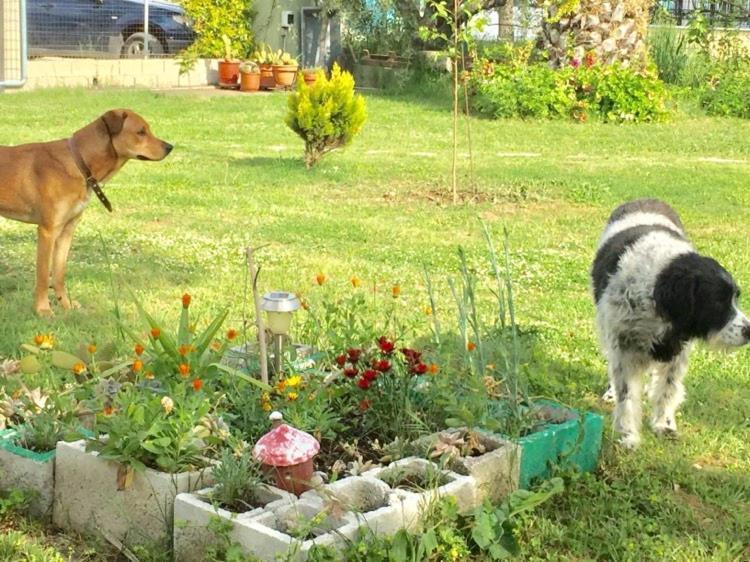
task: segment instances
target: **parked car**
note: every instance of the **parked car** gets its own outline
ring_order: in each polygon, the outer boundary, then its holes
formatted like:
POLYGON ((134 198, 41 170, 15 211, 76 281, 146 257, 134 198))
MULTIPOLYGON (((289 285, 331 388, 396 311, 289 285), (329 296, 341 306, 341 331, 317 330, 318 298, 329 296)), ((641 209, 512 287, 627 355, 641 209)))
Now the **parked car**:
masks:
POLYGON ((149 1, 148 34, 144 32, 144 0, 27 0, 27 22, 29 55, 34 56, 56 55, 60 56, 139 57, 143 55, 147 42, 150 55, 172 55, 189 46, 195 40, 195 35, 183 10, 180 6, 161 0, 149 1))

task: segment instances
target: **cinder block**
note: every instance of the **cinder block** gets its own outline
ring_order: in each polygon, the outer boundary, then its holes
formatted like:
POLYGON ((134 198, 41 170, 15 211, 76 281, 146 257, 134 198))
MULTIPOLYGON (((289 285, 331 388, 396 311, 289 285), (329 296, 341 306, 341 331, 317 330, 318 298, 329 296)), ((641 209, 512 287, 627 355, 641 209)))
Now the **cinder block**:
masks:
MULTIPOLYGON (((471 457, 460 457, 452 459, 449 464, 449 468, 459 474, 474 477, 476 487, 475 504, 479 505, 486 498, 494 503, 498 503, 507 497, 510 493, 518 488, 521 459, 521 450, 520 446, 502 437, 489 433, 478 431, 476 434, 480 444, 485 448, 485 453, 471 457)), ((440 432, 421 439, 415 444, 426 453, 438 442, 441 437, 448 437, 465 432, 465 427, 440 432)))
POLYGON ((37 453, 16 445, 13 438, 6 441, 0 440, 0 490, 18 489, 34 492, 29 507, 30 512, 34 517, 45 518, 51 517, 55 483, 55 451, 43 453, 37 453))
MULTIPOLYGON (((181 493, 176 496, 174 506, 174 528, 173 539, 175 560, 182 562, 202 562, 205 558, 205 550, 216 541, 216 537, 207 527, 213 517, 218 517, 233 524, 230 536, 233 541, 243 544, 243 528, 242 523, 267 513, 263 507, 259 507, 240 514, 234 513, 220 507, 216 507, 210 503, 211 487, 192 493, 181 493)), ((271 486, 265 486, 258 494, 259 504, 267 505, 273 502, 279 503, 285 499, 288 504, 297 499, 287 492, 271 486)))
POLYGON ((210 483, 210 469, 176 474, 164 473, 150 469, 135 472, 131 486, 121 491, 117 490, 118 463, 103 459, 95 452, 86 452, 84 439, 71 443, 58 442, 56 457, 56 478, 53 511, 53 521, 57 527, 94 535, 98 534, 127 545, 139 544, 168 546, 173 526, 173 509, 174 499, 177 494, 198 489, 210 483))

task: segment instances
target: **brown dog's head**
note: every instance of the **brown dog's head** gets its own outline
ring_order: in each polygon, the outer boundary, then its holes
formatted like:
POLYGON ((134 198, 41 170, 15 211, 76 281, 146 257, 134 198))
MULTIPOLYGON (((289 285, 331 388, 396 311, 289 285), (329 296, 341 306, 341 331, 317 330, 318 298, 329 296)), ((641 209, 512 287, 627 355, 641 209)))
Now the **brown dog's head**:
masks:
POLYGON ((135 158, 140 160, 157 161, 164 159, 173 149, 172 145, 155 137, 151 131, 149 125, 142 117, 130 110, 124 109, 117 109, 106 112, 101 118, 111 139, 112 144, 119 157, 128 159, 135 158))

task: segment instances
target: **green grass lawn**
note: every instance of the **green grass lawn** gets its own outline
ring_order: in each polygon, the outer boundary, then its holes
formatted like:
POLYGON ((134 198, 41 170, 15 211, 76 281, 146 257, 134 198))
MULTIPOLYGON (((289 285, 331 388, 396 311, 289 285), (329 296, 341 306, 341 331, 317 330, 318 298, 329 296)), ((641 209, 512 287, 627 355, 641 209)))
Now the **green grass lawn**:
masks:
MULTIPOLYGON (((211 96, 118 90, 102 91, 69 90, 0 95, 0 145, 62 138, 112 107, 129 107, 146 117, 157 135, 176 145, 173 154, 162 163, 131 162, 105 188, 116 211, 110 216, 94 198, 75 237, 68 273, 68 287, 83 308, 42 321, 31 314, 36 231, 31 226, 0 219, 0 356, 11 356, 38 332, 53 332, 63 346, 83 340, 101 341, 116 337, 113 308, 118 301, 129 321, 136 319, 123 287, 132 287, 155 314, 173 317, 186 290, 206 317, 224 306, 231 306, 230 323, 240 327, 247 304, 243 247, 272 243, 260 253, 262 287, 310 292, 317 272, 325 272, 331 287, 344 291, 352 274, 387 291, 397 282, 402 288, 401 307, 420 313, 427 301, 422 272, 426 266, 437 286, 441 310, 447 314, 452 299, 445 279, 457 271, 456 246, 464 245, 472 265, 487 272, 485 247, 478 218, 485 220, 500 242, 504 228, 509 229, 519 323, 535 332, 534 362, 527 366, 534 392, 580 407, 609 412, 596 398, 605 387, 605 367, 595 340, 587 274, 595 244, 610 210, 625 199, 644 196, 662 197, 678 208, 697 247, 720 260, 742 284, 750 287, 747 241, 750 237, 750 122, 677 114, 671 123, 643 126, 471 120, 473 180, 466 142, 462 142, 462 189, 478 191, 475 199, 453 207, 448 202, 451 145, 449 108, 431 96, 397 97, 367 96, 369 121, 350 149, 329 156, 313 171, 303 169, 301 141, 283 125, 284 95, 211 96), (114 297, 107 262, 112 261, 114 297)), ((607 428, 602 464, 597 474, 570 478, 566 492, 524 520, 522 541, 526 560, 750 560, 750 353, 746 350, 725 357, 697 348, 687 380, 688 398, 680 418, 682 438, 676 442, 657 441, 647 433, 641 450, 627 454, 615 448, 607 428)))

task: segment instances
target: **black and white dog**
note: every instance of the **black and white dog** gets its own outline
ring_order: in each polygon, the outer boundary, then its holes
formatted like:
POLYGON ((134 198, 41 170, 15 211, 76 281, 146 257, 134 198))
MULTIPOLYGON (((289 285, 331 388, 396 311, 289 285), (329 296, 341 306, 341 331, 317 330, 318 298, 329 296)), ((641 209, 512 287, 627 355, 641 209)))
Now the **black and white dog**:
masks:
POLYGON ((683 379, 687 369, 691 340, 702 339, 715 346, 725 348, 738 347, 750 342, 750 321, 737 307, 739 289, 729 273, 713 259, 699 255, 687 239, 680 218, 670 206, 660 200, 644 199, 623 204, 612 213, 601 237, 591 273, 596 306, 599 337, 607 360, 610 388, 604 396, 615 398, 614 425, 622 444, 629 448, 636 448, 640 441, 642 386, 643 374, 649 372, 652 376, 648 391, 652 409, 651 426, 657 435, 676 434, 675 413, 685 395, 683 379))

